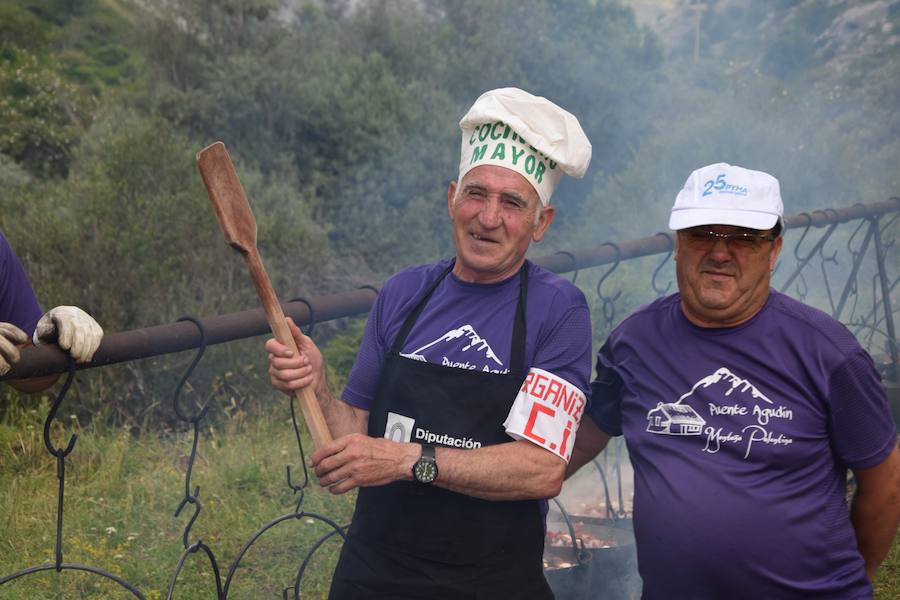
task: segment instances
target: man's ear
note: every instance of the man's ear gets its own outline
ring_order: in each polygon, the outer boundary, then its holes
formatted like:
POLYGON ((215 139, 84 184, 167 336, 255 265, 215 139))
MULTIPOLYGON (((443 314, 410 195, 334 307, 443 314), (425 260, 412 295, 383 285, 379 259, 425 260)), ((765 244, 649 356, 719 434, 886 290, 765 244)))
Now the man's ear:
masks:
POLYGON ((555 217, 555 207, 552 205, 546 205, 542 210, 538 222, 532 235, 532 240, 535 242, 540 242, 543 238, 547 230, 555 217))
POLYGON ((457 181, 451 181, 448 186, 448 213, 452 222, 453 216, 452 211, 457 185, 457 181))
POLYGON ((775 266, 783 244, 783 236, 779 236, 774 242, 772 251, 770 254, 770 262, 769 266, 770 272, 774 270, 775 266))

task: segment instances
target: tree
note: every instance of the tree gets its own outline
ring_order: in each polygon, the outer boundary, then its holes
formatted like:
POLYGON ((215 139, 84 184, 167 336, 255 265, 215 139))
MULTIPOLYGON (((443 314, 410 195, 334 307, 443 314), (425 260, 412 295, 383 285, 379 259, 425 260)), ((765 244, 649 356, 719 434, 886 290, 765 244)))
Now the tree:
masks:
POLYGON ((92 99, 74 85, 66 81, 52 68, 42 65, 36 56, 19 51, 13 61, 0 62, 0 152, 11 157, 35 175, 50 176, 64 176, 67 172, 70 153, 82 134, 90 118, 93 107, 92 99))

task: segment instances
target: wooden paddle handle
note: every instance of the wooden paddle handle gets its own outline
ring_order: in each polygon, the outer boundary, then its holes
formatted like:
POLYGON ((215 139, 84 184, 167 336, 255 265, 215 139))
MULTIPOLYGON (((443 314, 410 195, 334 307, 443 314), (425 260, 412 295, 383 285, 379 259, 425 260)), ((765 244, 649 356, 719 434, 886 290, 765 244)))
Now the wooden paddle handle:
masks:
MULTIPOLYGON (((299 352, 271 283, 258 252, 255 248, 245 254, 251 277, 256 288, 268 321, 277 341, 291 349, 297 357, 299 352)), ((313 390, 308 386, 302 389, 294 391, 294 396, 298 401, 305 421, 313 439, 316 449, 333 440, 313 390)))
MULTIPOLYGON (((247 261, 251 276, 263 306, 269 325, 278 341, 298 354, 298 350, 270 280, 264 267, 256 245, 257 225, 231 159, 223 143, 219 141, 208 146, 197 154, 197 163, 219 224, 228 243, 243 254, 247 261)), ((300 406, 305 421, 317 448, 333 440, 313 390, 307 387, 294 393, 300 406)))

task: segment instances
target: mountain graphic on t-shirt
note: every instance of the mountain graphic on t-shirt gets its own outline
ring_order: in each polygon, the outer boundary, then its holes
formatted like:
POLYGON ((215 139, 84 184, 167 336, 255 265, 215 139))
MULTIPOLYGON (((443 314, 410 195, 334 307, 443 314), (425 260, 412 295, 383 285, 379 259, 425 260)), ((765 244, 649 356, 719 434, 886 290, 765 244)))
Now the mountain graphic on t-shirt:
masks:
POLYGON ((494 361, 498 366, 503 367, 502 363, 493 351, 487 341, 479 335, 471 325, 467 324, 458 328, 450 330, 435 340, 409 353, 401 353, 402 357, 426 362, 425 353, 430 350, 438 350, 445 356, 457 356, 461 353, 474 352, 494 361))
POLYGON ((749 381, 738 376, 725 367, 721 367, 712 374, 702 379, 695 384, 690 391, 681 396, 677 402, 679 404, 693 394, 699 388, 705 389, 715 385, 724 388, 723 397, 731 396, 733 392, 737 391, 742 394, 749 393, 754 400, 759 399, 771 404, 774 403, 749 381))
POLYGON ((731 396, 736 390, 740 394, 750 394, 752 400, 762 400, 772 405, 772 402, 749 381, 736 375, 727 368, 721 367, 713 373, 703 378, 693 385, 690 391, 684 394, 674 403, 659 403, 647 413, 647 432, 659 434, 685 436, 699 436, 707 422, 689 403, 691 397, 696 391, 710 389, 713 397, 718 398, 716 391, 720 392, 723 399, 731 396))

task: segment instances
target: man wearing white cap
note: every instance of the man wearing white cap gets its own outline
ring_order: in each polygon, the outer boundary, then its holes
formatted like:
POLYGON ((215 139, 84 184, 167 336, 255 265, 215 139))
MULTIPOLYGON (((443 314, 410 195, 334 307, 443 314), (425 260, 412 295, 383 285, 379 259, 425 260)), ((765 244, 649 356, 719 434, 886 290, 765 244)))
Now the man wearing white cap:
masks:
POLYGON ((320 352, 292 323, 301 356, 295 357, 275 340, 268 340, 271 383, 285 393, 312 384, 336 440, 315 452, 311 461, 321 484, 336 494, 359 488, 356 509, 331 588, 331 598, 552 598, 541 570, 546 500, 559 492, 588 391, 591 358, 589 309, 582 293, 570 283, 524 260, 530 242, 541 241, 555 214, 549 198, 563 173, 581 178, 590 162, 591 146, 574 116, 547 100, 513 87, 484 93, 461 120, 462 146, 459 179, 449 184, 447 204, 457 256, 437 263, 404 269, 385 284, 371 312, 359 353, 340 401, 332 397, 325 382, 320 352))
MULTIPOLYGON (((32 344, 55 342, 78 362, 86 362, 90 360, 100 343, 103 333, 102 329, 92 317, 79 308, 71 306, 58 306, 43 314, 20 261, 4 236, 0 232, 0 375, 5 375, 20 358, 20 348, 32 344)), ((31 393, 45 389, 54 383, 59 376, 51 376, 22 380, 11 380, 6 382, 17 390, 31 393)))
POLYGON ((889 550, 900 519, 900 459, 895 428, 875 364, 846 327, 828 315, 770 289, 770 275, 782 246, 783 212, 778 180, 767 174, 721 163, 695 170, 675 200, 668 226, 676 231, 675 256, 679 293, 664 297, 630 315, 611 334, 599 352, 589 414, 581 428, 569 470, 574 471, 605 446, 610 435, 624 435, 634 469, 634 526, 644 598, 872 598, 871 578, 889 550), (857 487, 850 512, 845 501, 847 468, 854 472, 857 487))

